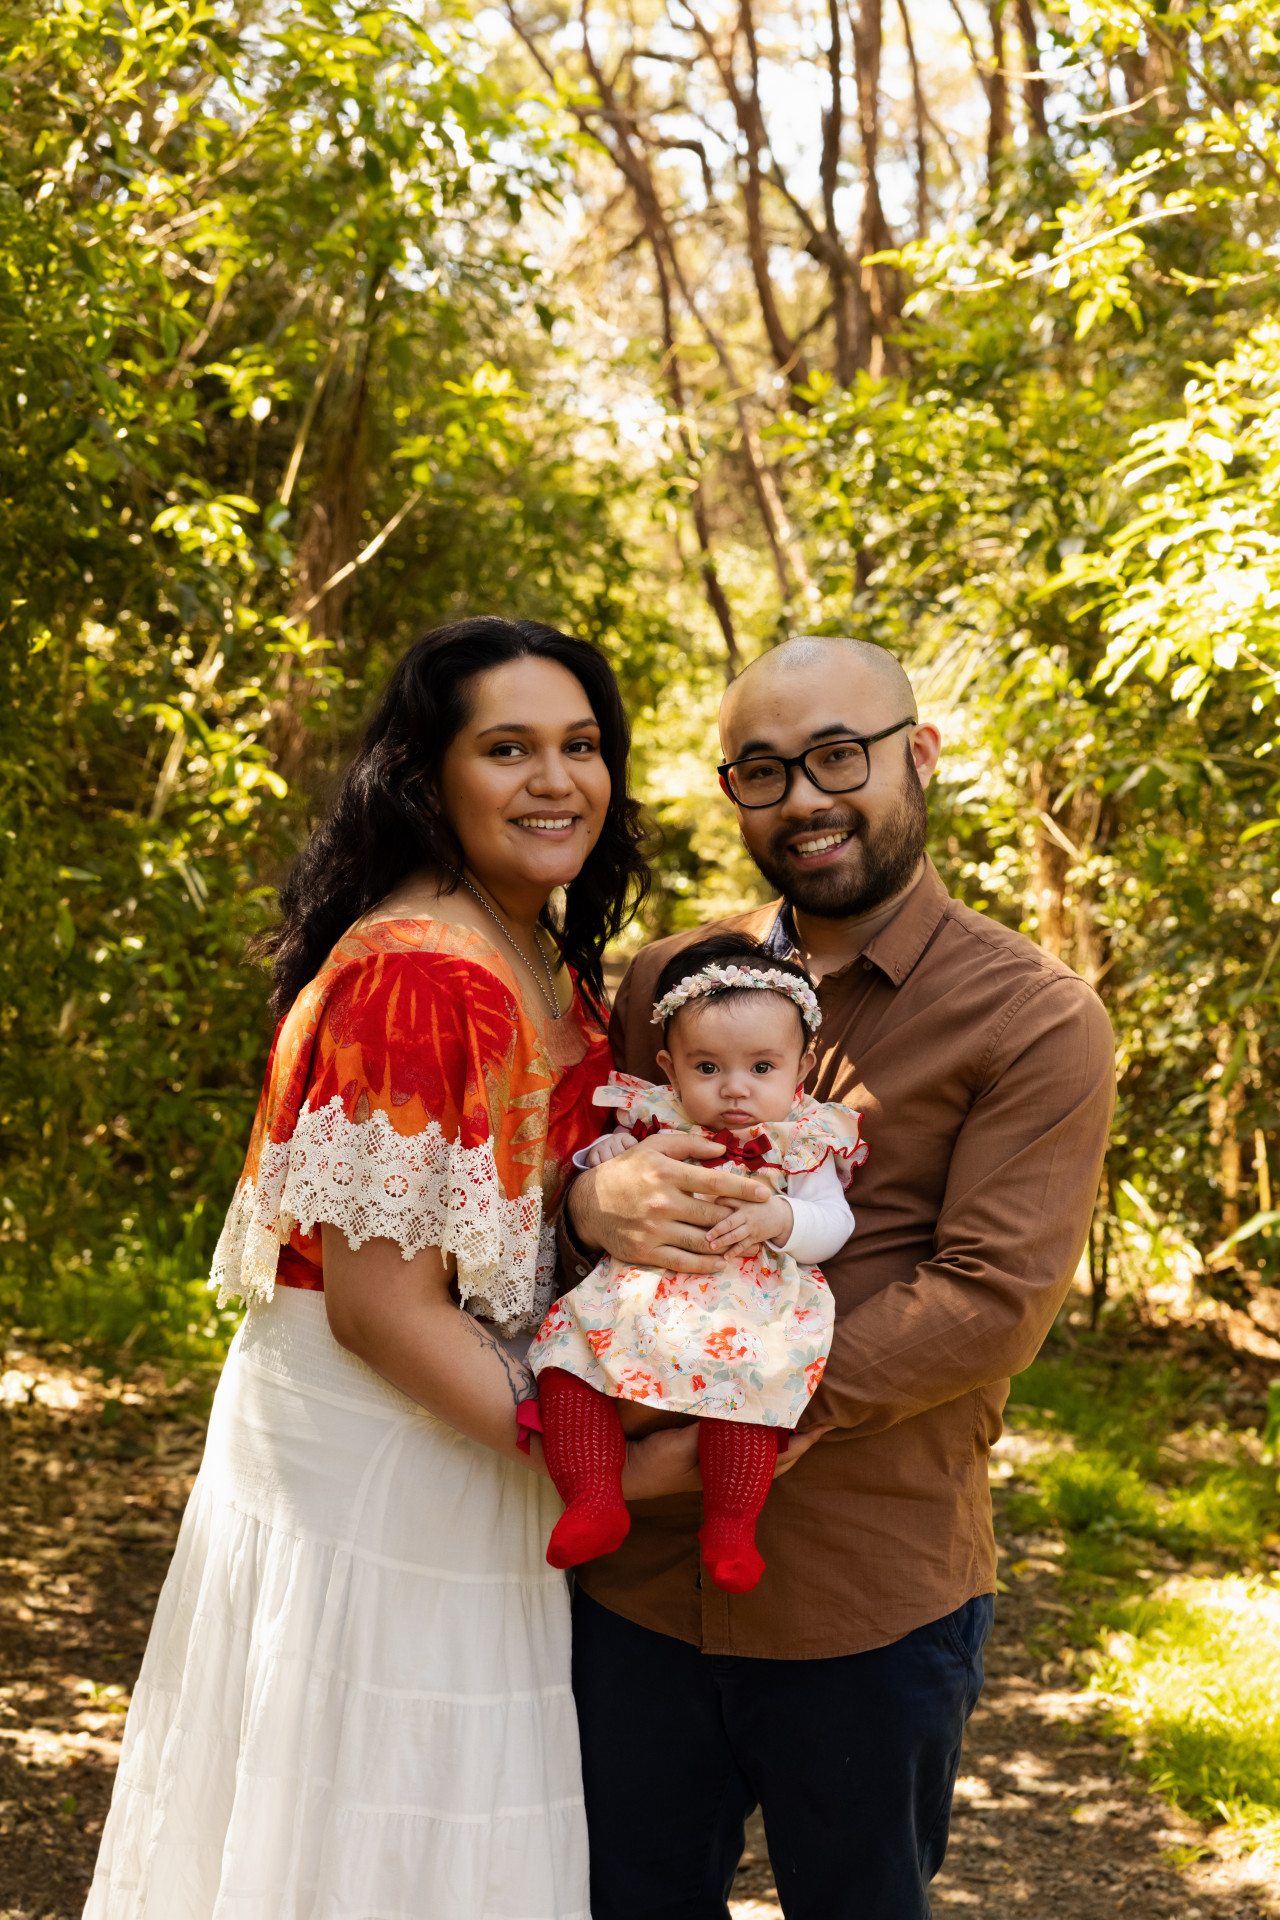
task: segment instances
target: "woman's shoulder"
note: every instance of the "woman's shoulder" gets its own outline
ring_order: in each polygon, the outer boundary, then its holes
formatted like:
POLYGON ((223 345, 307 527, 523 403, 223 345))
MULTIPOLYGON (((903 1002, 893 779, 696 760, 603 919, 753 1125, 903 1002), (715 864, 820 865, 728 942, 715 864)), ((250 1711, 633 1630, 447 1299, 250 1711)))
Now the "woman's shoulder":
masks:
POLYGON ((482 936, 465 927, 421 920, 388 920, 354 928, 338 941, 286 1017, 280 1033, 304 1044, 322 1024, 339 1044, 360 1032, 450 1024, 486 1026, 497 1015, 506 1033, 521 1017, 520 997, 504 960, 482 936))
POLYGON ((497 954, 468 929, 435 922, 387 921, 354 928, 337 941, 312 981, 303 989, 277 1029, 264 1091, 272 1137, 286 1135, 305 1098, 313 1102, 322 1083, 329 1092, 361 1081, 385 1082, 392 1106, 402 1106, 406 1077, 415 1081, 425 1058, 434 1060, 433 1089, 442 1071, 447 1082, 469 1077, 469 1068, 503 1065, 511 1056, 525 1023, 518 995, 497 954))

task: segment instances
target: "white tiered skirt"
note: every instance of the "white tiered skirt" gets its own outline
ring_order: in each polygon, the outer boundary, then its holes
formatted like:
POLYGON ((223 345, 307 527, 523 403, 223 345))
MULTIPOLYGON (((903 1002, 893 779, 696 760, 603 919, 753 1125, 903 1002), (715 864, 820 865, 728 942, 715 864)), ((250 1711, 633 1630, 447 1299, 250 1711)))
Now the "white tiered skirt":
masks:
POLYGON ((548 1483, 438 1423, 332 1340, 321 1294, 280 1287, 271 1306, 253 1308, 234 1343, 215 1400, 205 1456, 163 1590, 125 1731, 122 1761, 84 1920, 588 1920, 587 1858, 576 1722, 569 1682, 569 1611, 564 1577, 545 1566, 545 1545, 561 1505, 548 1483))

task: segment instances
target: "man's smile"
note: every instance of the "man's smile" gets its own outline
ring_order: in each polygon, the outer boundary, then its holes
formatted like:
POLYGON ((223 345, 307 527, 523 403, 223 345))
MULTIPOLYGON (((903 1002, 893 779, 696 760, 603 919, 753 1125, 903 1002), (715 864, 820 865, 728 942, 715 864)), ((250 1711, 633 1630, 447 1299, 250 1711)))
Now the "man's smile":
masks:
POLYGON ((781 854, 801 870, 814 870, 835 863, 853 839, 860 837, 865 825, 861 815, 840 821, 814 823, 801 830, 792 830, 778 835, 774 842, 775 854, 781 854))
POLYGON ((817 866, 846 846, 853 835, 852 828, 838 831, 833 831, 792 841, 789 850, 793 857, 806 866, 817 866))

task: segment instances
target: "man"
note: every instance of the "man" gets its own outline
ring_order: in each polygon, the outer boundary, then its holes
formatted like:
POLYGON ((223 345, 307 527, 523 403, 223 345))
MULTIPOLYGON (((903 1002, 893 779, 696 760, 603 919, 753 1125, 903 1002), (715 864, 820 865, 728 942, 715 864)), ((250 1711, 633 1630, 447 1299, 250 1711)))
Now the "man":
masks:
MULTIPOLYGON (((757 1532, 768 1571, 753 1593, 732 1597, 699 1578, 696 1492, 640 1504, 623 1548, 581 1570, 575 1602, 575 1676, 592 1847, 592 1920, 724 1920, 746 1814, 759 1802, 787 1920, 926 1920, 929 1882, 942 1863, 963 1727, 980 1689, 997 1572, 986 1468, 1012 1374, 1030 1364, 1060 1308, 1085 1242, 1114 1099, 1113 1047, 1106 1014, 1088 986, 1027 940, 950 899, 926 854, 926 790, 939 756, 938 730, 918 721, 909 682, 889 653, 868 643, 804 639, 762 656, 729 689, 722 708, 723 775, 749 852, 782 899, 736 920, 777 953, 798 953, 816 978, 824 1017, 809 1092, 860 1109, 870 1153, 850 1192, 857 1230, 825 1270, 838 1310, 830 1361, 801 1430, 830 1429, 771 1489, 757 1532)), ((743 1176, 709 1166, 710 1143, 686 1143, 686 1160, 641 1147, 581 1177, 570 1190, 561 1250, 576 1279, 604 1247, 620 1257, 695 1271, 712 1265, 704 1236, 743 1176)), ((622 982, 611 1028, 618 1067, 656 1080, 659 1033, 650 1024, 653 983, 668 957, 698 931, 647 948, 622 982)))

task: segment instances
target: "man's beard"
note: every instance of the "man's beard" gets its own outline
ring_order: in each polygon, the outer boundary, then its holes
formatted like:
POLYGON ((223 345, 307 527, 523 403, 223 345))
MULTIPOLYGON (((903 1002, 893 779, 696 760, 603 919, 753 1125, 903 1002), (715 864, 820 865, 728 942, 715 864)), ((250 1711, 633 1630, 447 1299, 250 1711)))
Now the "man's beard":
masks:
POLYGON ((830 867, 806 871, 795 866, 788 844, 802 833, 795 825, 780 829, 771 838, 767 852, 752 855, 764 876, 793 906, 814 917, 832 920, 867 915, 904 890, 915 876, 927 844, 928 822, 927 804, 913 764, 908 760, 898 800, 892 811, 873 828, 860 813, 832 814, 806 823, 803 833, 807 837, 829 832, 851 832, 861 848, 861 858, 851 870, 841 860, 830 867))

